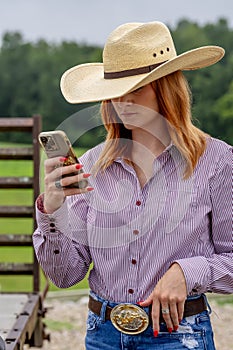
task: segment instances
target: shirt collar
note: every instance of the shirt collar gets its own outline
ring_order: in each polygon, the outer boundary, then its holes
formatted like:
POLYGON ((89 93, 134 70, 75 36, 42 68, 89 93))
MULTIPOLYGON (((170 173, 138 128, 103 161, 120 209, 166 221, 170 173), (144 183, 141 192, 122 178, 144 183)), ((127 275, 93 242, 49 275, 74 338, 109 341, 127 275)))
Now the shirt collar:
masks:
MULTIPOLYGON (((177 148, 173 143, 172 141, 163 151, 157 158, 154 158, 158 160, 161 158, 161 159, 172 151, 173 148, 177 149, 178 152, 178 149, 177 148)), ((113 161, 121 164, 125 164, 125 162, 123 158, 122 157, 118 157, 113 161)))

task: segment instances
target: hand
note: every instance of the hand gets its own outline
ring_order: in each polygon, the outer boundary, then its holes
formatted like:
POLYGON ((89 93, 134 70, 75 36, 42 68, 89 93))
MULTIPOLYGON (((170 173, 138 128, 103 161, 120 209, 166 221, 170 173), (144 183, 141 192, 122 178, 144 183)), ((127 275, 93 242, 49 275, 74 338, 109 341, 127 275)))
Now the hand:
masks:
POLYGON ((148 306, 152 303, 152 321, 153 325, 154 335, 157 336, 159 331, 159 327, 160 309, 168 309, 170 313, 162 315, 166 324, 167 328, 170 333, 178 328, 179 324, 183 317, 184 308, 184 304, 187 297, 187 290, 185 278, 182 270, 178 263, 174 263, 159 281, 150 296, 144 301, 139 303, 142 307, 148 306))
POLYGON ((84 193, 93 189, 92 187, 87 187, 82 189, 74 188, 66 188, 64 187, 80 181, 90 176, 90 174, 83 173, 77 174, 77 169, 78 170, 82 168, 82 165, 78 164, 75 164, 67 166, 62 166, 66 158, 60 157, 55 157, 57 158, 46 159, 44 164, 45 172, 44 183, 45 181, 44 202, 44 207, 45 211, 49 214, 53 213, 56 210, 62 205, 66 196, 77 194, 84 193), (55 183, 58 179, 62 187, 60 189, 55 186, 55 183), (60 178, 64 175, 75 173, 76 171, 76 174, 64 178, 60 178))

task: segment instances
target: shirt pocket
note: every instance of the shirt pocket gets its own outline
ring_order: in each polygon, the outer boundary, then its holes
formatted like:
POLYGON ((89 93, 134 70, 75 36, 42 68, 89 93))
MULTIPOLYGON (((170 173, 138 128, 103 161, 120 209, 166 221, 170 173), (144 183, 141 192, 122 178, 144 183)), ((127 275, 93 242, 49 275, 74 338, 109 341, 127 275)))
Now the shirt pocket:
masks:
POLYGON ((162 218, 165 224, 165 229, 166 233, 170 233, 179 228, 191 227, 194 220, 195 220, 197 210, 197 206, 198 190, 196 189, 184 190, 180 190, 174 189, 176 190, 171 190, 167 191, 166 195, 165 206, 162 214, 162 218))

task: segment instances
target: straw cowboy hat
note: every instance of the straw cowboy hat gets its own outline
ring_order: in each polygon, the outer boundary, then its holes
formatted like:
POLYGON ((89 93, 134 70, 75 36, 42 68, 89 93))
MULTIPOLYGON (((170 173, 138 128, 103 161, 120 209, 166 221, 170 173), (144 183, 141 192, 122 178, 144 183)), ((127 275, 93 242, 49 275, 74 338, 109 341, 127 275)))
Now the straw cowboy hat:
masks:
POLYGON ((212 65, 221 59, 224 55, 224 49, 217 46, 206 46, 194 49, 181 54, 177 56, 173 40, 168 28, 162 22, 151 22, 147 23, 127 23, 120 26, 113 31, 108 38, 103 51, 103 63, 90 63, 78 65, 66 71, 61 78, 61 90, 66 100, 71 103, 75 103, 94 102, 119 97, 151 82, 178 70, 193 70, 212 65))

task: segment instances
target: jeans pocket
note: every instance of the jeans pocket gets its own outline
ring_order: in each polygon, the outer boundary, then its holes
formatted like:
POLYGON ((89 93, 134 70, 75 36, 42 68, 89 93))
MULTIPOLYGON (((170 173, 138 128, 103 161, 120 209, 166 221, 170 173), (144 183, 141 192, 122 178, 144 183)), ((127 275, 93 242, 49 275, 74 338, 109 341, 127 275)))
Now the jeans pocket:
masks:
POLYGON ((215 350, 215 347, 213 339, 213 334, 211 325, 208 313, 205 310, 204 312, 195 317, 193 316, 186 318, 186 320, 182 322, 178 329, 178 334, 182 336, 182 342, 185 347, 189 349, 196 349, 211 350, 215 350))
POLYGON ((98 326, 101 321, 100 317, 91 311, 89 309, 88 313, 86 325, 87 332, 93 332, 97 330, 98 328, 98 326))

